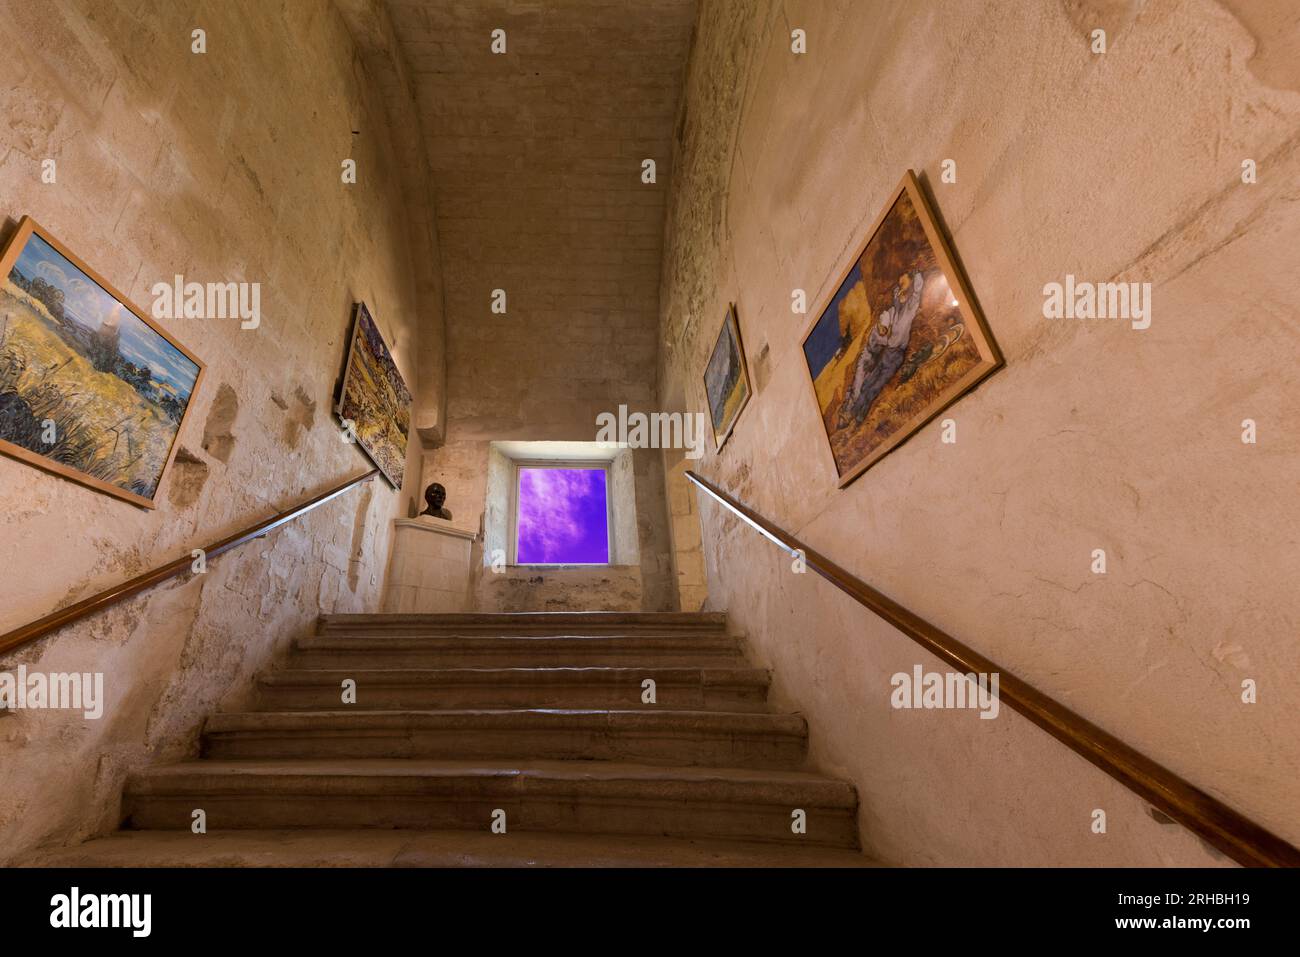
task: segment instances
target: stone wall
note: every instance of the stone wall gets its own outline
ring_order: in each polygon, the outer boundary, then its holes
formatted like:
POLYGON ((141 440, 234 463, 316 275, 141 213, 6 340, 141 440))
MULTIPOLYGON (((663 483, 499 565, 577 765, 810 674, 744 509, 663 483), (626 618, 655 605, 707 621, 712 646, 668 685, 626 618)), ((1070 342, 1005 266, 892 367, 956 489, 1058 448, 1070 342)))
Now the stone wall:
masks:
MULTIPOLYGON (((342 441, 331 410, 345 356, 354 299, 368 301, 413 391, 437 406, 417 366, 418 324, 440 320, 437 302, 417 301, 401 178, 387 170, 394 148, 387 121, 391 105, 369 74, 335 5, 324 0, 135 3, 2 1, 0 39, 6 52, 0 91, 0 206, 9 236, 23 213, 31 215, 146 310, 152 285, 179 273, 193 281, 261 282, 262 325, 250 331, 229 320, 163 320, 169 331, 207 363, 207 374, 179 440, 182 450, 160 491, 157 511, 143 510, 0 456, 0 630, 14 627, 237 530, 370 467, 361 450, 342 441), (357 184, 341 183, 341 162, 357 160, 357 184), (206 30, 207 53, 190 52, 195 28, 206 30), (40 180, 45 158, 57 161, 55 184, 40 180)), ((192 754, 204 715, 237 704, 259 670, 321 612, 377 611, 393 516, 405 517, 411 497, 376 481, 346 494, 286 528, 211 562, 206 573, 173 582, 7 656, 0 668, 104 673, 108 703, 100 721, 64 711, 23 711, 0 718, 0 861, 15 860, 37 843, 69 840, 115 826, 123 777, 135 766, 192 754)), ((408 489, 419 483, 419 454, 412 442, 408 489)))
MULTIPOLYGON (((872 2, 705 0, 697 28, 681 118, 663 270, 660 393, 704 409, 697 382, 729 300, 736 301, 756 393, 726 445, 700 462, 701 473, 893 598, 1287 839, 1300 844, 1300 742, 1293 733, 1300 708, 1295 476, 1300 473, 1296 379, 1300 160, 1300 78, 1294 5, 1282 2, 872 2), (802 288, 816 311, 906 169, 915 168, 957 250, 1008 365, 944 414, 957 422, 957 443, 942 444, 938 419, 843 490, 838 489, 799 346, 810 316, 791 314, 792 290, 802 288), (1053 321, 1043 318, 1043 286, 1066 277, 1153 283, 1153 320, 1144 331, 1122 321, 1053 321), (1258 444, 1242 444, 1242 420, 1258 422, 1258 444), (1241 702, 1243 680, 1258 683, 1258 704, 1241 702), (1107 53, 1092 53, 1091 33, 1107 30, 1107 53), (791 52, 793 30, 806 30, 807 53, 791 52), (1258 163, 1258 183, 1242 183, 1245 159, 1258 163), (1109 557, 1105 575, 1090 570, 1096 548, 1109 557), (956 160, 957 182, 942 182, 943 160, 956 160)), ((775 668, 775 694, 809 716, 814 760, 858 783, 864 846, 883 860, 914 865, 1219 864, 1225 860, 1008 709, 991 721, 969 712, 892 710, 890 675, 941 665, 818 578, 793 573, 789 559, 710 503, 700 502, 711 607, 726 610, 759 659, 775 668), (1108 812, 1107 834, 1091 832, 1094 809, 1108 812)))
POLYGON ((489 447, 480 543, 471 554, 470 587, 473 597, 473 610, 481 612, 548 611, 638 611, 644 607, 642 542, 646 537, 643 525, 653 510, 640 506, 638 472, 648 460, 657 464, 657 455, 649 450, 602 448, 591 442, 493 442, 489 447), (610 513, 611 515, 609 566, 555 565, 507 565, 511 552, 512 497, 517 482, 516 462, 562 462, 569 461, 607 462, 610 513))
POLYGON ((386 575, 382 612, 399 614, 454 613, 469 611, 471 604, 470 586, 471 576, 470 558, 476 538, 475 532, 457 527, 450 522, 428 516, 413 519, 399 519, 394 522, 393 542, 386 575))
POLYGON ((476 610, 484 612, 559 612, 592 611, 631 612, 643 610, 644 599, 640 567, 610 565, 606 566, 510 566, 497 575, 486 571, 475 580, 476 610))
MULTIPOLYGON (((671 134, 694 14, 694 0, 648 0, 634 4, 574 0, 553 4, 520 4, 502 0, 390 0, 389 9, 415 79, 433 177, 445 272, 448 353, 447 444, 427 457, 424 479, 446 485, 451 509, 473 514, 484 512, 488 442, 496 440, 595 440, 597 415, 626 406, 654 411, 659 277, 665 198, 671 173, 671 134), (641 182, 644 159, 657 162, 655 183, 641 182), (505 30, 505 52, 491 52, 492 31, 505 30), (504 292, 503 312, 493 310, 495 290, 504 292)), ((659 455, 637 459, 637 494, 646 608, 674 608, 667 512, 659 455)))
POLYGON ((680 453, 669 451, 664 455, 673 547, 673 563, 679 608, 683 611, 698 611, 709 597, 703 552, 702 533, 694 488, 684 474, 697 464, 680 453))

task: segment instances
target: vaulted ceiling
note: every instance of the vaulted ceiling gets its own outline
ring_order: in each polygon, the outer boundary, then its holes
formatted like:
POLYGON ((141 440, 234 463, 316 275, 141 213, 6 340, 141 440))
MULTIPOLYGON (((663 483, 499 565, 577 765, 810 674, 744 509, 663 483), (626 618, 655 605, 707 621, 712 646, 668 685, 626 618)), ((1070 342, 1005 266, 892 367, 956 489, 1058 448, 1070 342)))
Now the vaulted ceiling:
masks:
POLYGON ((583 438, 577 426, 622 400, 634 406, 653 403, 660 262, 673 133, 695 14, 693 0, 387 0, 388 13, 412 79, 430 167, 446 303, 449 440, 495 438, 583 438), (506 315, 491 312, 493 290, 506 291, 506 315), (645 159, 656 162, 656 183, 641 182, 645 159), (493 35, 504 30, 505 53, 493 53, 493 35))

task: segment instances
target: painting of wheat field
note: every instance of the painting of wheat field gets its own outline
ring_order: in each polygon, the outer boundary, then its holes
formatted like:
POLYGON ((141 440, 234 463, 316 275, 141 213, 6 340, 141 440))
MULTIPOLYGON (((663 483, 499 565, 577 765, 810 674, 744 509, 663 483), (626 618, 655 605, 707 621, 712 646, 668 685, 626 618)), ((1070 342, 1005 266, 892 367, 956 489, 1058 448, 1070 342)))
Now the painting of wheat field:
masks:
POLYGON ((201 363, 28 217, 23 220, 0 260, 0 444, 1 452, 150 509, 176 447, 177 439, 203 370, 201 363))
POLYGON ((403 483, 411 416, 412 397, 368 308, 364 303, 356 303, 354 329, 342 388, 336 412, 358 443, 395 489, 403 483))
POLYGON ((802 342, 816 402, 841 486, 854 479, 1001 364, 1001 357, 910 170, 802 342))

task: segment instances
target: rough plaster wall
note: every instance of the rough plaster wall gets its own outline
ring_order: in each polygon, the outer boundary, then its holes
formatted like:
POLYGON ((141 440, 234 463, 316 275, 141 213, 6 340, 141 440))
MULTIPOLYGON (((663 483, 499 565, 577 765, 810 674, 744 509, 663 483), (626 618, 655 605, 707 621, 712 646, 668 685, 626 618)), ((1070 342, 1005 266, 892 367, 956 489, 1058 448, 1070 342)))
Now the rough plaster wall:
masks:
POLYGON ((610 465, 608 494, 612 505, 613 527, 610 534, 612 545, 611 563, 621 565, 640 563, 639 546, 633 454, 629 451, 624 451, 614 457, 610 465))
POLYGON ((665 465, 669 513, 673 546, 673 567, 679 607, 683 611, 698 611, 708 599, 708 590, 703 552, 702 533, 694 489, 684 474, 696 464, 678 452, 665 452, 665 465))
POLYGON ((640 576, 646 590, 645 611, 674 611, 679 609, 673 578, 673 557, 671 553, 671 538, 666 501, 667 493, 661 452, 651 449, 636 449, 631 452, 635 490, 638 557, 641 572, 640 576))
MULTIPOLYGON (((146 309, 152 283, 179 273, 198 281, 261 282, 263 324, 253 331, 224 320, 176 320, 163 324, 209 365, 180 441, 185 451, 161 486, 158 510, 146 512, 7 458, 0 458, 0 562, 13 571, 0 585, 0 630, 6 630, 231 532, 369 467, 361 451, 342 442, 329 409, 344 357, 354 297, 370 301, 409 382, 416 383, 414 297, 402 196, 397 181, 380 173, 390 151, 383 100, 375 94, 335 7, 323 0, 137 3, 93 1, 30 4, 0 1, 0 41, 6 52, 0 91, 0 209, 11 221, 28 212, 146 309), (343 187, 339 162, 348 155, 358 159, 359 183, 343 187), (190 32, 198 25, 208 32, 208 54, 190 53, 190 32), (40 183, 40 162, 57 159, 58 184, 40 183)), ((22 711, 0 722, 0 860, 14 860, 38 842, 71 840, 115 825, 122 780, 130 768, 191 753, 202 718, 219 706, 237 706, 256 671, 323 612, 376 610, 392 518, 406 511, 398 493, 373 482, 210 564, 206 574, 175 582, 8 656, 0 667, 104 673, 108 706, 99 722, 61 711, 22 711)))
POLYGON ((480 531, 487 565, 492 563, 494 554, 509 554, 510 519, 509 500, 514 479, 513 465, 510 458, 494 447, 489 447, 487 458, 485 501, 486 506, 481 519, 480 531))
MULTIPOLYGON (((486 575, 495 547, 506 548, 510 486, 508 458, 493 450, 487 438, 461 442, 454 439, 425 457, 422 484, 438 481, 448 489, 448 504, 460 525, 481 527, 489 537, 471 558, 475 576, 486 575)), ((636 505, 635 526, 638 544, 639 581, 643 584, 643 611, 676 610, 677 598, 672 578, 671 543, 664 502, 665 492, 660 456, 656 450, 643 449, 632 452, 632 473, 636 505)), ((544 439, 594 439, 594 431, 585 433, 575 430, 543 435, 544 439)), ((504 436, 509 439, 534 440, 539 436, 525 431, 504 436)), ((544 597, 539 590, 537 610, 543 610, 544 597)), ((592 591, 591 602, 598 603, 600 596, 592 591)), ((599 610, 595 603, 588 610, 599 610)))
POLYGON ((446 356, 440 247, 434 213, 433 184, 415 98, 414 81, 382 0, 334 0, 352 35, 367 70, 382 95, 386 108, 392 148, 384 159, 384 175, 400 173, 404 208, 410 236, 409 257, 414 277, 419 329, 417 363, 421 375, 414 385, 415 406, 413 420, 415 434, 426 448, 434 448, 446 439, 446 356))
POLYGON ((608 611, 630 611, 644 608, 642 576, 646 565, 641 549, 645 521, 637 500, 638 490, 637 459, 650 452, 620 451, 610 463, 610 493, 613 517, 611 566, 594 568, 582 566, 541 567, 537 566, 495 567, 493 555, 509 553, 510 519, 509 500, 515 476, 513 460, 494 444, 489 447, 481 541, 471 552, 469 587, 473 597, 473 610, 488 612, 601 610, 608 611))
MULTIPOLYGON (((665 196, 671 171, 671 134, 694 14, 694 0, 657 0, 634 4, 589 0, 521 4, 505 0, 388 0, 388 9, 415 79, 433 177, 445 272, 448 363, 447 445, 427 457, 423 479, 446 484, 452 510, 483 511, 487 444, 491 440, 595 440, 597 415, 625 404, 635 410, 654 411, 660 264, 665 196), (658 161, 657 183, 644 186, 639 177, 645 157, 658 161), (506 54, 490 53, 491 30, 506 30, 506 54), (489 310, 494 289, 507 292, 506 315, 489 310)), ((661 465, 657 456, 638 462, 638 518, 649 534, 641 547, 648 609, 672 608, 673 594, 661 465)))
MULTIPOLYGON (((1297 348, 1300 139, 1300 70, 1286 39, 1256 31, 1262 23, 1295 27, 1294 3, 1260 3, 766 2, 703 2, 685 95, 661 296, 664 339, 659 391, 705 408, 696 382, 729 298, 736 300, 757 392, 721 453, 702 460, 701 472, 876 587, 1287 839, 1300 844, 1300 741, 1296 735, 1300 556, 1295 542, 1299 401, 1292 364, 1297 348), (958 422, 958 443, 943 446, 937 421, 839 492, 798 347, 809 317, 790 315, 791 289, 804 288, 815 311, 906 168, 915 168, 933 197, 1009 365, 946 413, 958 422), (1051 322, 1042 318, 1042 286, 1072 273, 1086 280, 1152 281, 1155 316, 1145 332, 1118 321, 1051 322), (1109 30, 1109 53, 1092 55, 1087 38, 1096 24, 1109 30), (792 28, 806 29, 809 53, 795 57, 788 43, 792 28), (1108 574, 1090 574, 1091 549, 1108 550, 1108 574), (1259 704, 1240 703, 1242 679, 1259 682, 1259 704), (1241 421, 1259 421, 1259 445, 1241 443, 1241 421), (1259 184, 1241 183, 1242 159, 1259 161, 1259 184), (958 183, 939 182, 944 158, 958 161, 958 183)), ((864 846, 883 860, 912 864, 1210 864, 1224 861, 1178 826, 1157 823, 1140 800, 1008 710, 992 722, 965 712, 891 710, 889 676, 941 665, 814 576, 793 575, 788 559, 709 503, 701 504, 712 608, 726 609, 759 658, 775 668, 775 693, 809 715, 814 760, 858 783, 864 846), (1090 834, 1091 809, 1108 810, 1109 834, 1090 834)))
POLYGON ((484 574, 477 581, 477 610, 494 612, 639 611, 643 606, 641 575, 639 566, 558 566, 554 567, 519 566, 507 568, 500 574, 484 574))

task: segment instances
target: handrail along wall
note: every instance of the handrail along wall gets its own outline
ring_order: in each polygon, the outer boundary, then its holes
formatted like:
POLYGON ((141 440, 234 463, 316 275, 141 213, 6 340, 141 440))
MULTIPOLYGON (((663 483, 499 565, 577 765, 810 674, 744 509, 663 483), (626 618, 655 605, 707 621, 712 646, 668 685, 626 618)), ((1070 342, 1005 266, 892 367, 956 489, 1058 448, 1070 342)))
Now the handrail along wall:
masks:
POLYGON ((788 553, 800 552, 810 568, 943 661, 965 673, 996 673, 1000 675, 999 699, 1154 806, 1222 852, 1245 866, 1300 866, 1300 850, 1074 712, 870 586, 770 522, 691 470, 684 475, 704 492, 788 553))
MULTIPOLYGON (((109 607, 191 569, 192 557, 186 556, 168 563, 0 636, 0 654, 8 652, 109 607)), ((258 538, 378 475, 378 469, 372 469, 367 473, 354 477, 331 489, 255 525, 227 537, 203 549, 206 559, 214 558, 253 539, 258 538)))

